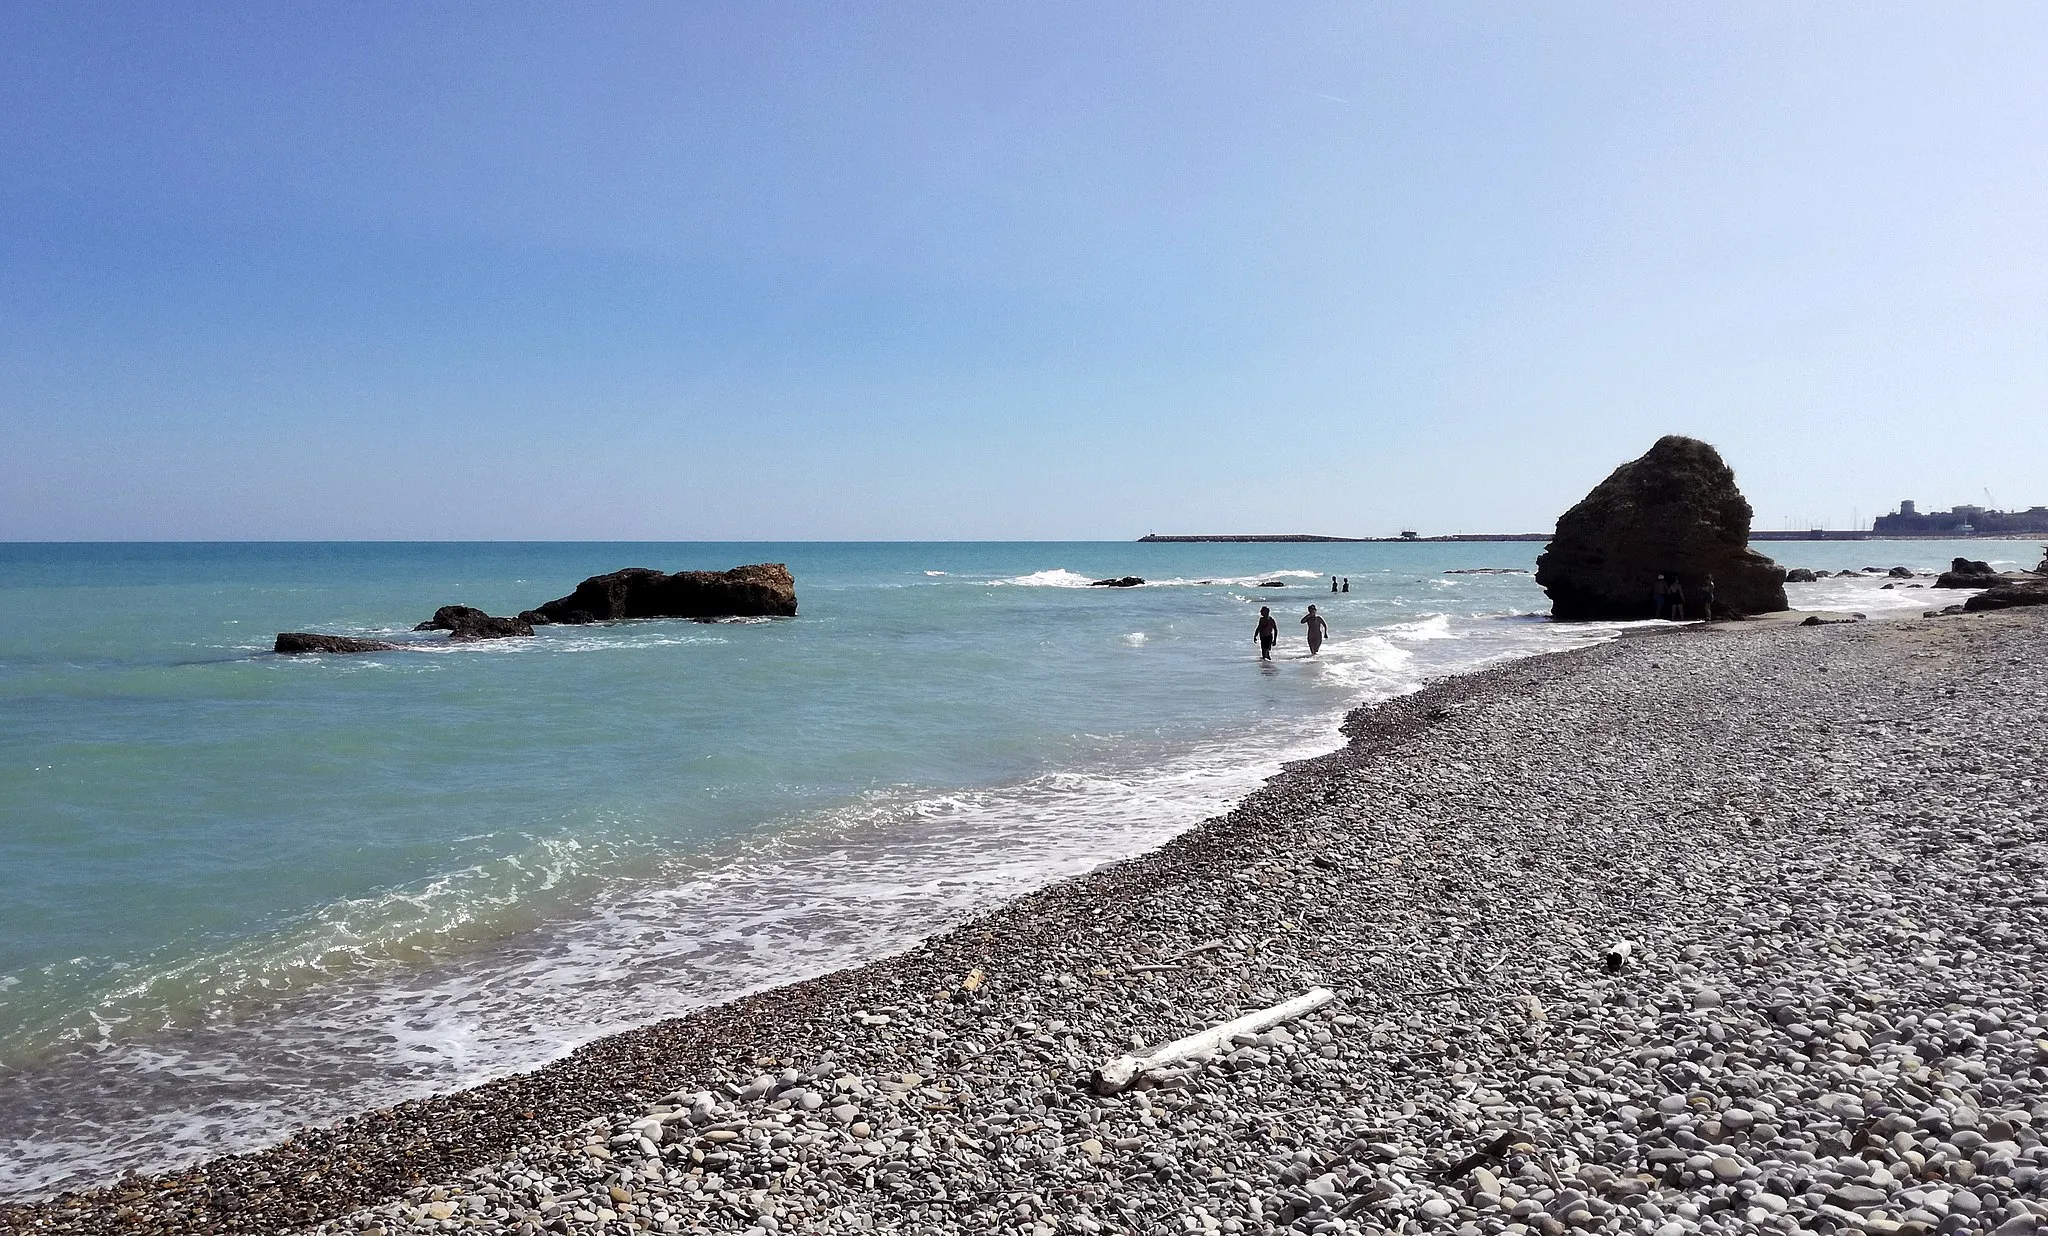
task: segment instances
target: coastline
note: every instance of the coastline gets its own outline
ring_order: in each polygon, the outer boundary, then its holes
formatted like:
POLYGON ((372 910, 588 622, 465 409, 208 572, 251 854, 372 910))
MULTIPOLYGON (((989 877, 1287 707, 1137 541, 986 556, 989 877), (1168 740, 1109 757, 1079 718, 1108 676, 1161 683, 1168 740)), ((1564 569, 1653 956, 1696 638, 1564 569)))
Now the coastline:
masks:
MULTIPOLYGON (((1787 727, 1851 704, 1890 707, 1898 670, 1954 670, 1985 647, 2022 660, 2038 684, 2041 619, 2022 613, 1985 618, 1721 631, 1710 641, 1682 631, 1533 657, 1450 679, 1349 715, 1339 751, 1290 766, 1229 812, 1148 853, 1033 892, 894 957, 599 1040, 537 1071, 302 1132, 275 1149, 47 1202, 0 1208, 0 1226, 21 1231, 278 1231, 315 1224, 499 1161, 517 1147, 555 1148, 580 1162, 585 1122, 610 1116, 629 1121, 667 1092, 746 1086, 757 1074, 832 1060, 869 1076, 918 1074, 896 1097, 931 1090, 934 1110, 962 1111, 968 1090, 1041 1089, 1062 1112, 1089 1068, 1140 1038, 1150 1044, 1325 981, 1339 992, 1329 1016, 1387 1022, 1427 1009, 1440 1020, 1444 994, 1518 985, 1558 1013, 1586 1000, 1572 969, 1618 928, 1646 941, 1641 980, 1684 981, 1671 907, 1637 900, 1659 878, 1635 855, 1642 846, 1767 848, 1840 832, 1840 822, 1784 802, 1768 783, 1692 785, 1717 800, 1701 833, 1658 840, 1633 823, 1605 826, 1597 843, 1559 818, 1531 824, 1544 862, 1572 863, 1558 847, 1574 836, 1605 857, 1615 888, 1529 889, 1527 903, 1483 879, 1513 807, 1488 789, 1517 781, 1526 755, 1503 747, 1502 722, 1598 718, 1624 732, 1693 731, 1735 701, 1758 709, 1750 729, 1789 738, 1787 727), (1642 715, 1658 703, 1615 689, 1662 667, 1660 656, 1721 692, 1690 713, 1642 715), (1768 697, 1728 668, 1840 666, 1845 651, 1867 672, 1849 692, 1843 673, 1782 674, 1768 697), (979 1070, 945 1044, 997 1039, 1023 1071, 979 1070), (1390 935, 1311 936, 1316 918, 1336 914, 1390 935), (1430 920, 1457 919, 1453 935, 1411 931, 1386 915, 1404 906, 1430 920), (1765 819, 1786 836, 1759 840, 1749 821, 1765 819), (954 998, 976 969, 985 975, 970 997, 954 998), (854 1014, 890 1017, 889 1026, 860 1024, 854 1014)), ((1388 1054, 1370 1066, 1427 1089, 1455 1089, 1443 1046, 1388 1054)), ((1656 803, 1657 782, 1637 778, 1593 797, 1606 805, 1656 803)), ((914 1189, 859 1183, 879 1215, 918 1205, 914 1189)), ((719 1199, 691 1216, 714 1227, 744 1226, 744 1216, 719 1199)), ((1329 1091, 1334 1113, 1366 1098, 1309 1079, 1291 1101, 1329 1091)), ((1686 764, 1665 748, 1645 768, 1679 784, 1686 764)), ((1838 742, 1866 743, 1875 731, 1843 720, 1828 723, 1838 742)), ((1073 1165, 1078 1134, 1043 1152, 1073 1165)), ((1099 1140, 1094 1160, 1131 1156, 1099 1140)), ((1993 701, 1956 697, 1958 715, 1993 701)), ((1139 1132, 1111 1142, 1173 1140, 1139 1132)), ((1377 1110, 1353 1124, 1385 1123, 1377 1110)))

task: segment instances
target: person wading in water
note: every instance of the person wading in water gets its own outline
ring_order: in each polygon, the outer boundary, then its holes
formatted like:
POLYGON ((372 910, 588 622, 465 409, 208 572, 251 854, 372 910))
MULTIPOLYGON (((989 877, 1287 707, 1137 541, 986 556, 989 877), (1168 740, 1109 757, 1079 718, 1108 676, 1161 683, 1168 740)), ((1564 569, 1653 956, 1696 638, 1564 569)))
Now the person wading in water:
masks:
POLYGON ((1255 640, 1259 643, 1262 660, 1271 660, 1272 649, 1277 640, 1279 632, 1276 620, 1271 616, 1269 607, 1263 605, 1260 610, 1260 618, 1255 629, 1255 640))
POLYGON ((1327 635, 1327 623, 1314 604, 1310 604, 1307 614, 1299 621, 1307 626, 1307 639, 1311 655, 1317 655, 1322 644, 1327 635))

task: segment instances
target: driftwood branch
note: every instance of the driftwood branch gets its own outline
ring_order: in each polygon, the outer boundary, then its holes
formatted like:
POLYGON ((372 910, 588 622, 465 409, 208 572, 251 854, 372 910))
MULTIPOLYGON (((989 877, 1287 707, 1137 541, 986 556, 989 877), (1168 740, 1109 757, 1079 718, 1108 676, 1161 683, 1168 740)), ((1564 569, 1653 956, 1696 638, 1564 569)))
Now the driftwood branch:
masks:
POLYGON ((1326 988, 1315 987, 1302 995, 1277 1005, 1250 1013, 1204 1031, 1173 1041, 1145 1056, 1125 1055, 1111 1061, 1098 1070, 1093 1086, 1097 1093, 1107 1095, 1119 1093, 1145 1073, 1215 1050, 1239 1034, 1255 1034, 1300 1017, 1332 1001, 1335 994, 1326 988))
POLYGON ((1438 1174, 1441 1179, 1453 1180, 1463 1176, 1475 1168, 1487 1163, 1501 1159, 1522 1135, 1519 1131, 1511 1129, 1501 1133, 1496 1137, 1467 1156, 1443 1167, 1438 1174))

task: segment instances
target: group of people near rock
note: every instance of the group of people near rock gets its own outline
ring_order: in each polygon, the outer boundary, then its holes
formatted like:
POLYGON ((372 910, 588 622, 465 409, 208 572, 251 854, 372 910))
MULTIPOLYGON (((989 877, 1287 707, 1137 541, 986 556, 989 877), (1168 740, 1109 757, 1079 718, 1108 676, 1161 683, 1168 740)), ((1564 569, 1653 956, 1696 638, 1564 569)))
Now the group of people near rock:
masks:
MULTIPOLYGON (((1687 593, 1677 572, 1668 571, 1659 573, 1652 585, 1653 618, 1684 622, 1687 618, 1687 593)), ((1713 576, 1705 576, 1700 588, 1698 618, 1712 620, 1715 604, 1715 585, 1713 576)))
MULTIPOLYGON (((1712 620, 1716 604, 1716 584, 1711 574, 1703 578, 1697 592, 1698 605, 1695 611, 1689 607, 1687 591, 1678 573, 1673 570, 1658 573, 1652 584, 1653 617, 1661 620, 1686 621, 1690 612, 1699 619, 1712 620)), ((1270 661, 1281 632, 1269 606, 1261 606, 1253 637, 1259 647, 1261 660, 1270 661)), ((1307 628, 1306 634, 1310 655, 1317 656, 1328 635, 1328 622, 1315 605, 1310 603, 1306 614, 1297 621, 1307 628)), ((1332 577, 1332 592, 1348 592, 1348 578, 1332 577)))
MULTIPOLYGON (((1261 606, 1259 619, 1255 627, 1254 638, 1260 649, 1260 659, 1271 661, 1272 650, 1279 637, 1278 625, 1268 606, 1261 606)), ((1298 621, 1308 629, 1306 633, 1311 657, 1317 655, 1328 634, 1328 624, 1316 605, 1310 604, 1306 615, 1298 621)))

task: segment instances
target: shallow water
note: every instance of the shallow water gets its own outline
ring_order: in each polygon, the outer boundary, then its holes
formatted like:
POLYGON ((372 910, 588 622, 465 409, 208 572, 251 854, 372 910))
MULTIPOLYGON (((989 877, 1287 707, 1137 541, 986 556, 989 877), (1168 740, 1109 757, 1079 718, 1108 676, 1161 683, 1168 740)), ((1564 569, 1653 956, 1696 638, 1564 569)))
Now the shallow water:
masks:
MULTIPOLYGON (((0 545, 0 1194, 27 1195, 276 1140, 290 1126, 537 1065, 596 1035, 890 952, 1013 893, 1148 847, 1223 810, 1286 761, 1333 748, 1344 710, 1483 663, 1608 637, 1613 626, 1553 626, 1528 574, 1454 574, 1480 567, 1527 571, 1541 545, 940 544, 0 545), (266 649, 278 629, 399 636, 444 602, 509 613, 564 593, 582 576, 627 565, 690 569, 782 560, 796 573, 803 614, 795 620, 714 625, 664 622, 544 629, 535 639, 351 657, 275 658, 266 649), (1259 603, 1282 617, 1280 660, 1260 665, 1249 636, 1259 603), (1333 641, 1310 661, 1294 621, 1310 601, 1329 610, 1333 641), (1129 574, 1155 581, 1140 589, 1087 588, 1088 579, 1129 574), (1350 594, 1329 595, 1329 574, 1349 576, 1350 594)), ((1937 568, 1958 552, 2030 565, 2030 542, 1764 545, 1789 566, 1937 568)), ((1795 606, 1915 610, 1955 598, 1853 578, 1792 587, 1795 606)))

